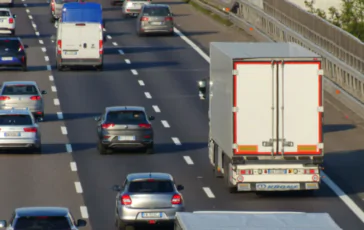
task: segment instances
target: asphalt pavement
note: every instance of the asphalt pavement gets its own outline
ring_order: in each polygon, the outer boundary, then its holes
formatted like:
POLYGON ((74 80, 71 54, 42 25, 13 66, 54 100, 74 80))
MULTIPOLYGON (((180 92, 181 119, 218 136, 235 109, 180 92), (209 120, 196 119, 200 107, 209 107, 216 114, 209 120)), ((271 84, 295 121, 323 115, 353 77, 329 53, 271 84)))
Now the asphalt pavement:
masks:
MULTIPOLYGON (((197 95, 196 80, 209 76, 208 63, 190 46, 178 36, 170 37, 161 36, 137 37, 135 30, 135 19, 121 19, 120 7, 112 7, 108 1, 103 1, 107 40, 105 47, 104 71, 85 70, 58 72, 54 70, 55 44, 51 43, 50 36, 56 32, 49 20, 49 9, 44 0, 18 1, 13 11, 17 16, 17 35, 23 38, 24 43, 29 45, 28 54, 29 72, 11 71, 2 71, 2 80, 35 80, 41 88, 48 91, 46 98, 46 119, 41 124, 44 151, 43 155, 4 154, 0 156, 0 180, 3 184, 0 199, 0 217, 7 218, 15 207, 31 205, 56 205, 69 207, 76 217, 89 218, 90 227, 84 228, 97 230, 114 229, 115 192, 111 190, 112 185, 121 184, 128 173, 154 171, 171 173, 175 178, 177 183, 185 186, 183 193, 188 211, 200 210, 298 211, 319 212, 328 212, 342 228, 350 230, 363 229, 364 225, 344 203, 324 184, 314 197, 300 195, 282 194, 259 197, 252 193, 244 194, 231 194, 227 192, 221 179, 213 177, 207 154, 208 127, 206 102, 200 101, 197 95), (156 154, 152 155, 136 153, 123 153, 101 156, 96 149, 96 123, 93 117, 101 114, 105 107, 114 105, 137 105, 144 106, 149 114, 157 117, 154 122, 156 154)), ((342 118, 341 114, 331 106, 329 120, 337 117, 342 118)))

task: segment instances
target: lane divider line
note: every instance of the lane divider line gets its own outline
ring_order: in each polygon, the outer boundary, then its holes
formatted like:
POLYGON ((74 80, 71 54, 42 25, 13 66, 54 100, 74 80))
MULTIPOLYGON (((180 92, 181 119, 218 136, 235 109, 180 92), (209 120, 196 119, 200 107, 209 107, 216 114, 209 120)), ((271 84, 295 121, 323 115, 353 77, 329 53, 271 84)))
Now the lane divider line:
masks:
POLYGON ((165 120, 161 120, 162 125, 166 128, 170 128, 170 127, 169 123, 165 120))
POLYGON ((134 75, 138 75, 138 73, 135 69, 131 69, 132 74, 134 75))
POLYGON ((77 172, 77 166, 76 162, 70 162, 70 165, 71 171, 75 172, 76 170, 77 172))
POLYGON ((119 51, 118 49, 118 51, 120 55, 124 55, 126 53, 122 52, 124 51, 120 49, 119 51))
POLYGON ((203 187, 204 192, 205 192, 209 199, 210 198, 215 198, 215 196, 209 187, 203 187))
POLYGON ((51 75, 50 74, 49 79, 50 81, 54 81, 54 77, 51 75))
MULTIPOLYGON (((33 19, 32 15, 28 15, 28 17, 31 21, 33 19)), ((26 4, 23 5, 26 7, 26 4)))
POLYGON ((29 8, 28 10, 27 8, 26 11, 29 15, 30 11, 29 8))
POLYGON ((119 45, 115 42, 113 42, 111 43, 115 46, 117 46, 119 45))
POLYGON ((60 105, 60 102, 58 98, 55 98, 54 101, 54 105, 60 105))
POLYGON ((129 59, 125 59, 125 61, 127 64, 131 64, 131 61, 129 59))
POLYGON ((156 113, 160 113, 161 111, 157 105, 154 105, 152 106, 154 110, 156 113))
POLYGON ((72 148, 71 144, 66 144, 65 147, 66 145, 66 150, 68 153, 72 153, 72 148))
POLYGON ((57 90, 55 86, 51 86, 52 93, 53 92, 57 92, 57 90))
POLYGON ((146 98, 151 99, 152 97, 150 93, 148 92, 144 92, 144 93, 146 97, 146 98))
POLYGON ((171 138, 175 145, 182 145, 180 141, 177 137, 173 137, 171 138))
POLYGON ((194 163, 191 158, 190 156, 183 156, 183 157, 185 161, 188 165, 194 165, 194 163))
POLYGON ((65 126, 61 126, 61 131, 63 135, 67 135, 68 134, 67 129, 65 126))
POLYGON ((86 206, 80 206, 81 217, 84 219, 88 219, 89 218, 88 211, 86 206))
POLYGON ((107 35, 107 39, 111 39, 113 38, 109 35, 107 35))
POLYGON ((38 26, 34 23, 32 23, 33 28, 36 29, 37 27, 38 26))
POLYGON ((145 86, 144 82, 142 81, 144 80, 138 80, 139 85, 141 86, 145 86))
POLYGON ((63 120, 63 113, 61 112, 57 112, 57 117, 59 120, 63 120))
POLYGON ((46 62, 50 61, 49 60, 49 57, 47 56, 44 57, 46 62))
POLYGON ((36 36, 40 36, 40 33, 37 31, 35 32, 36 36))
POLYGON ((46 52, 46 48, 44 47, 43 47, 40 49, 44 52, 46 52))
POLYGON ((76 192, 79 194, 83 193, 83 190, 80 182, 74 182, 75 186, 76 192))
POLYGON ((39 40, 40 45, 41 44, 44 44, 44 41, 43 40, 39 40))

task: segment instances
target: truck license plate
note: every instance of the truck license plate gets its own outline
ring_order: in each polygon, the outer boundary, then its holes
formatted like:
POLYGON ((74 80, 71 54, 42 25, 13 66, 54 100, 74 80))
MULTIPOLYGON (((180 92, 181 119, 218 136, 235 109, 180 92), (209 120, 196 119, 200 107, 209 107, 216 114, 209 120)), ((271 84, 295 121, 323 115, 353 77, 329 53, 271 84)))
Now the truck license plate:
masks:
POLYGON ((283 169, 269 169, 268 172, 268 174, 287 174, 287 170, 283 169))
POLYGON ((7 132, 3 135, 5 135, 5 137, 13 137, 20 136, 20 133, 18 132, 7 132))
POLYGON ((142 213, 142 217, 145 218, 160 218, 162 217, 162 213, 156 212, 154 213, 142 213))

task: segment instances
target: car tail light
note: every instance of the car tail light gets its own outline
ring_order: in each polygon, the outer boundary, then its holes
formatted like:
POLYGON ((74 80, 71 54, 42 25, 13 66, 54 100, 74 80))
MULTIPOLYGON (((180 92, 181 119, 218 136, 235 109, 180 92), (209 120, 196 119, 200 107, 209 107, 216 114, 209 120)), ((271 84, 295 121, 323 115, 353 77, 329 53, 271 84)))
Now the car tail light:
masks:
POLYGON ((151 125, 150 124, 146 124, 142 123, 144 124, 138 124, 139 127, 142 128, 150 129, 151 127, 151 125))
POLYGON ((175 205, 182 204, 182 197, 178 194, 174 194, 176 195, 173 195, 171 202, 171 204, 175 205))
POLYGON ((103 53, 103 40, 99 40, 99 54, 102 55, 103 53))
POLYGON ((132 203, 132 201, 129 195, 123 195, 121 198, 121 204, 124 205, 131 205, 132 203))
POLYGON ((104 123, 106 124, 102 124, 102 128, 105 129, 109 129, 107 128, 113 127, 116 125, 112 123, 104 123))
POLYGON ((55 4, 52 0, 51 6, 51 10, 54 11, 55 11, 55 4))
POLYGON ((22 46, 20 43, 19 47, 18 52, 20 52, 24 50, 23 44, 22 46))
POLYGON ((167 17, 166 16, 165 21, 173 21, 173 18, 171 17, 167 17))
POLYGON ((109 139, 111 137, 109 136, 103 136, 103 139, 109 139))
POLYGON ((57 54, 61 54, 62 46, 62 40, 58 40, 57 43, 57 54))
POLYGON ((146 139, 150 139, 151 137, 151 135, 145 135, 144 138, 146 139))
POLYGON ((30 99, 33 100, 41 100, 41 97, 39 96, 31 96, 30 99))
POLYGON ((14 19, 13 18, 9 18, 9 24, 13 24, 14 23, 14 19))
POLYGON ((150 19, 147 17, 143 17, 139 20, 142 21, 148 21, 150 19))
POLYGON ((37 128, 33 127, 29 128, 24 128, 24 132, 37 132, 37 128))
POLYGON ((6 100, 10 100, 10 97, 6 96, 0 96, 0 100, 2 101, 6 100))

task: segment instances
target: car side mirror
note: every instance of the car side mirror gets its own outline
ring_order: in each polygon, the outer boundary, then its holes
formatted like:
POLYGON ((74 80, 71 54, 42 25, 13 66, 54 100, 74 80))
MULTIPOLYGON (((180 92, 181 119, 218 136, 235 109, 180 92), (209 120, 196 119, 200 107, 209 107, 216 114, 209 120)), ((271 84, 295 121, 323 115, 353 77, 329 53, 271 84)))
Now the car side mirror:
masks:
POLYGON ((97 116, 93 119, 96 121, 100 121, 101 119, 101 117, 99 116, 97 116))
POLYGON ((112 188, 112 190, 118 192, 122 191, 122 187, 118 185, 114 185, 112 188))
POLYGON ((77 221, 77 225, 76 223, 77 227, 85 227, 87 225, 87 221, 86 221, 82 219, 78 219, 77 221))
POLYGON ((52 34, 51 38, 50 38, 52 43, 54 43, 56 39, 57 38, 53 35, 52 34))
POLYGON ((199 80, 201 81, 197 81, 198 85, 199 92, 199 96, 201 100, 205 100, 206 98, 206 80, 199 80))
POLYGON ((16 18, 16 14, 13 14, 13 18, 16 18))
POLYGON ((7 226, 7 221, 5 220, 0 220, 0 228, 6 228, 7 226))
POLYGON ((184 190, 184 186, 182 185, 177 185, 177 190, 180 191, 184 190))
POLYGON ((24 45, 25 50, 26 49, 30 47, 28 45, 24 45))
POLYGON ((47 94, 47 91, 43 90, 41 92, 42 96, 43 95, 47 94))
POLYGON ((155 117, 153 116, 149 116, 149 120, 151 121, 155 120, 155 117))

